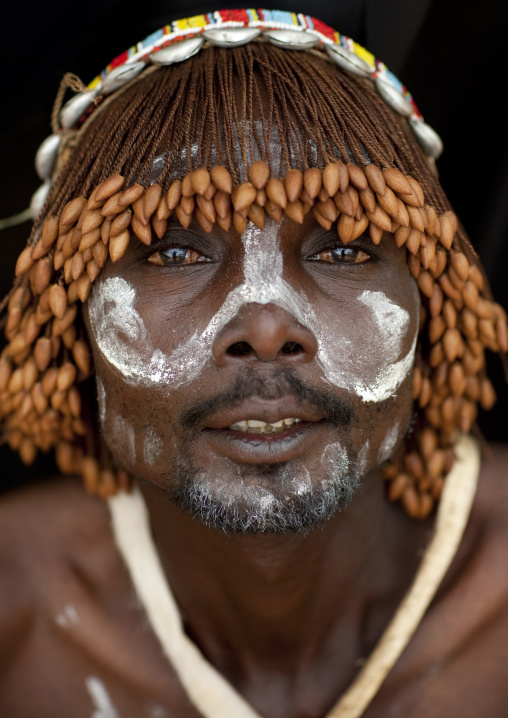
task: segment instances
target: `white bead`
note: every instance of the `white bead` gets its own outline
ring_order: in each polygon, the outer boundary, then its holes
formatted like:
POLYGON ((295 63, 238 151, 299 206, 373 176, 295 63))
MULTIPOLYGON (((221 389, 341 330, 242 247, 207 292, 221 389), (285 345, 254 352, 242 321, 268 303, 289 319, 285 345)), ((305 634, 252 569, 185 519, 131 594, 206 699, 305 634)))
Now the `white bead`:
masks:
POLYGON ((351 73, 363 77, 370 77, 374 70, 367 62, 348 49, 338 45, 327 45, 325 47, 329 56, 337 65, 351 73))
POLYGON ((51 182, 47 179, 36 191, 33 195, 30 204, 30 210, 31 216, 34 221, 38 216, 48 196, 49 192, 51 188, 51 182))
POLYGON ((410 117, 414 111, 412 104, 401 94, 397 88, 392 85, 389 81, 381 76, 377 76, 374 81, 377 90, 379 94, 388 105, 394 110, 405 117, 410 117))
POLYGON ((102 95, 106 95, 110 94, 132 80, 147 66, 144 62, 137 62, 135 63, 122 65, 113 69, 101 83, 98 92, 102 95))
POLYGON ((40 179, 45 180, 51 175, 54 165, 61 139, 60 135, 52 134, 43 141, 36 154, 35 161, 35 167, 40 179))
POLYGON ((264 32, 264 36, 274 45, 284 48, 300 50, 310 49, 316 46, 319 42, 319 38, 304 31, 288 30, 283 29, 279 30, 269 30, 264 32))
POLYGON ((96 95, 95 91, 89 92, 81 92, 70 99, 63 107, 60 113, 59 119, 60 123, 64 129, 68 129, 72 128, 88 109, 92 104, 93 100, 96 95))
POLYGON ((425 153, 435 159, 437 159, 441 154, 443 150, 443 143, 441 138, 435 130, 422 120, 415 116, 409 118, 409 122, 418 141, 425 153))
POLYGON ((199 52, 204 42, 204 37, 201 35, 196 37, 181 41, 163 48, 150 54, 148 59, 155 64, 166 65, 170 65, 174 63, 178 63, 188 59, 199 52))
POLYGON ((215 28, 208 30, 203 33, 203 37, 214 46, 223 47, 232 47, 247 44, 253 40, 261 34, 261 30, 257 28, 239 27, 237 28, 215 28))

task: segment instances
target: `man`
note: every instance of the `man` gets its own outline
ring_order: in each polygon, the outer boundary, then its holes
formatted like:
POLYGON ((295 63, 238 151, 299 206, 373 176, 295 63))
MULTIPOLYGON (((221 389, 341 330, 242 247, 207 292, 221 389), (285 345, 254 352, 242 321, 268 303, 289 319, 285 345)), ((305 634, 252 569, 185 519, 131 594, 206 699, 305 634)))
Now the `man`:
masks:
POLYGON ((89 493, 109 499, 113 528, 104 502, 85 496, 75 480, 62 480, 6 497, 2 507, 2 711, 7 715, 183 716, 468 715, 502 715, 506 575, 502 568, 507 451, 499 448, 486 458, 468 527, 456 552, 477 479, 475 442, 462 438, 474 424, 477 402, 488 409, 493 391, 484 371, 484 350, 506 351, 506 314, 489 297, 481 271, 434 175, 433 162, 440 143, 395 80, 365 52, 312 19, 241 12, 182 21, 113 65, 100 84, 78 94, 61 110, 58 130, 37 157, 49 191, 29 244, 17 260, 17 283, 9 299, 6 348, 0 369, 2 412, 7 439, 28 463, 38 450, 54 448, 61 472, 82 475, 89 493), (446 482, 435 541, 427 551, 435 506, 446 482), (88 341, 93 355, 98 405, 84 379, 91 374, 88 341), (345 693, 363 665, 358 691, 345 693), (413 591, 410 587, 424 551, 426 556, 413 591), (399 621, 384 633, 394 613, 399 621))

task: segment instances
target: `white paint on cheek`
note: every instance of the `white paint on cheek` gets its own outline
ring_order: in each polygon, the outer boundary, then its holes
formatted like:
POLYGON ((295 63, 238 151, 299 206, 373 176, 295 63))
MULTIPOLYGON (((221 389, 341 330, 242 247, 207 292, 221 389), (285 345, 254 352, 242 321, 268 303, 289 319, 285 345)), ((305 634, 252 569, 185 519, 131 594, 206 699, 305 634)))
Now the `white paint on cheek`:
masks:
POLYGON ((103 428, 106 416, 106 394, 105 390, 104 385, 100 377, 96 373, 96 383, 97 395, 99 418, 99 424, 101 428, 103 428))
POLYGON ((327 381, 336 386, 354 392, 365 402, 377 402, 385 400, 395 392, 412 368, 417 338, 416 328, 410 351, 399 359, 400 349, 410 324, 409 312, 390 300, 383 292, 365 291, 357 298, 359 302, 370 309, 370 318, 359 328, 350 322, 347 335, 339 310, 332 316, 317 316, 305 295, 297 292, 282 278, 283 260, 279 245, 277 224, 271 222, 263 232, 249 222, 242 238, 244 246, 244 281, 227 295, 223 305, 201 333, 196 332, 168 356, 159 349, 153 349, 142 320, 135 308, 135 291, 124 279, 117 277, 96 281, 89 302, 90 323, 99 348, 106 360, 120 371, 129 383, 167 386, 177 388, 195 379, 212 359, 212 348, 218 334, 238 313, 241 307, 248 303, 275 304, 292 314, 298 322, 312 331, 319 342, 317 360, 327 381), (358 354, 359 336, 364 347, 364 355, 358 354))
POLYGON ((383 463, 390 458, 399 438, 400 424, 398 421, 389 429, 384 438, 379 450, 378 457, 378 463, 383 463))
POLYGON ((111 412, 110 424, 108 428, 112 435, 116 451, 121 452, 124 458, 133 464, 136 458, 135 443, 135 430, 122 415, 115 412, 111 412))
POLYGON ((326 471, 333 477, 327 481, 339 480, 347 476, 350 466, 348 453, 338 441, 326 446, 321 458, 321 462, 326 471))
POLYGON ((55 616, 55 622, 62 627, 66 628, 79 623, 80 619, 75 607, 70 604, 67 604, 62 611, 55 616))
POLYGON ((152 465, 154 464, 162 453, 163 443, 162 437, 151 428, 148 428, 145 432, 143 447, 143 460, 145 464, 152 465))
POLYGON ((98 678, 94 676, 85 677, 85 684, 92 701, 94 710, 90 718, 120 718, 119 714, 112 701, 103 682, 98 678))

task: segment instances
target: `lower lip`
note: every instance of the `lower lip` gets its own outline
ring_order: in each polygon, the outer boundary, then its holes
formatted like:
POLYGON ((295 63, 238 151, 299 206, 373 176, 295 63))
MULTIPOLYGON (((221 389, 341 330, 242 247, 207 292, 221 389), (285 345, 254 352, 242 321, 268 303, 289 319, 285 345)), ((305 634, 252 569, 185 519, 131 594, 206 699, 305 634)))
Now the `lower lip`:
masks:
POLYGON ((212 445, 219 452, 233 461, 241 463, 264 464, 272 464, 285 462, 297 458, 307 450, 315 441, 317 437, 317 433, 329 427, 327 422, 302 422, 301 422, 280 433, 274 434, 260 434, 236 431, 228 429, 219 430, 207 429, 202 434, 212 445))

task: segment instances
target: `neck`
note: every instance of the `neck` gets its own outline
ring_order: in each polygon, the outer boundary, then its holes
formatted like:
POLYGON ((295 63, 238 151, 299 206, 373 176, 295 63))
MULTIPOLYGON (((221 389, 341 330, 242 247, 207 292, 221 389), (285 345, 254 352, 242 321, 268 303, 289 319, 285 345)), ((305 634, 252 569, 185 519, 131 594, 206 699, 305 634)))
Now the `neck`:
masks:
POLYGON ((207 528, 173 506, 157 488, 143 483, 142 489, 149 511, 153 534, 187 631, 209 660, 235 685, 248 695, 249 686, 268 672, 298 680, 299 675, 307 677, 321 697, 334 697, 345 689, 357 670, 358 660, 368 656, 405 592, 417 567, 419 550, 425 546, 427 525, 413 523, 383 498, 381 477, 372 473, 363 483, 369 490, 361 490, 347 509, 322 526, 303 535, 227 535, 207 528), (333 685, 323 687, 323 669, 333 659, 333 685))

